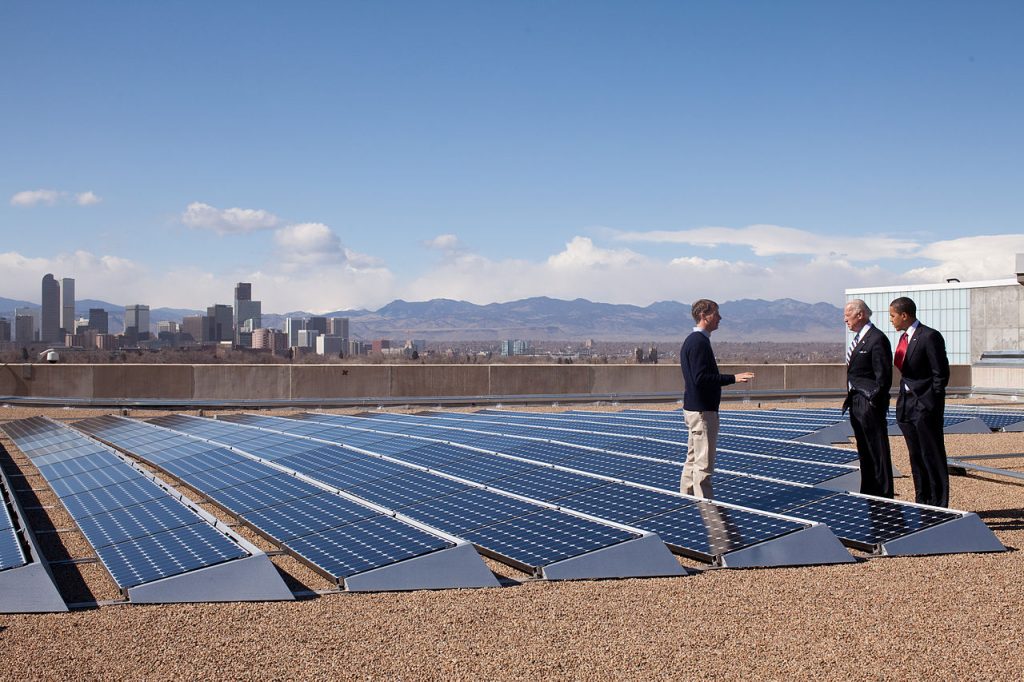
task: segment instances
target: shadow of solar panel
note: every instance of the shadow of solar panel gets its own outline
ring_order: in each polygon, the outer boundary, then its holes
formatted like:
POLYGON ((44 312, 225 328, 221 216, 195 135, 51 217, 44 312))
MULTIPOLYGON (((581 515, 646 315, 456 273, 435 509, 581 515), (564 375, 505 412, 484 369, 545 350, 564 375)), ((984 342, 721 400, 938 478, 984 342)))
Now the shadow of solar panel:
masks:
POLYGON ((304 536, 379 516, 378 512, 333 493, 324 493, 298 499, 242 515, 244 520, 278 542, 286 542, 304 536))
POLYGON ((513 476, 519 473, 537 469, 539 465, 520 462, 488 455, 481 454, 480 456, 461 460, 437 467, 435 470, 482 484, 502 478, 513 476))
POLYGON ((582 475, 553 469, 540 469, 493 481, 488 485, 497 489, 518 494, 541 501, 550 501, 597 487, 610 484, 606 481, 582 475))
POLYGON ((406 469, 406 473, 397 476, 381 479, 348 489, 349 493, 358 497, 392 509, 399 509, 425 500, 450 494, 467 489, 466 485, 426 472, 406 469))
POLYGON ((815 463, 776 459, 719 451, 716 460, 716 466, 722 469, 727 469, 742 473, 813 485, 850 473, 851 469, 815 463))
POLYGON ((183 481, 193 488, 207 494, 223 488, 233 487, 271 477, 280 473, 264 464, 250 460, 246 460, 226 466, 180 476, 183 481))
POLYGON ((675 509, 696 504, 693 500, 621 484, 611 484, 559 499, 557 503, 560 508, 576 511, 628 525, 633 521, 669 511, 675 509))
POLYGON ((116 464, 100 469, 95 469, 83 472, 77 475, 48 481, 51 487, 57 495, 61 497, 78 494, 90 490, 110 486, 127 481, 142 478, 143 474, 121 461, 116 464))
POLYGON ((399 454, 395 456, 402 461, 434 469, 438 469, 444 465, 474 457, 475 452, 443 443, 435 443, 423 444, 420 440, 421 446, 399 454))
POLYGON ((484 552, 509 558, 523 567, 535 568, 623 542, 637 536, 629 532, 573 516, 554 510, 545 509, 528 515, 464 532, 463 536, 484 552))
POLYGON ((14 529, 8 525, 6 528, 0 528, 0 571, 25 565, 27 562, 23 552, 17 535, 14 529))
POLYGON ((712 484, 713 498, 715 500, 775 513, 785 513, 790 509, 811 502, 825 499, 838 494, 839 492, 810 487, 802 487, 752 478, 734 478, 730 480, 721 481, 716 473, 712 484))
POLYGON ((248 552, 205 523, 200 523, 171 530, 158 534, 103 547, 97 549, 97 555, 106 567, 120 588, 128 588, 165 577, 247 556, 248 552))
POLYGON ((40 472, 50 481, 69 476, 75 476, 84 472, 104 468, 109 466, 122 464, 123 460, 109 451, 104 450, 93 454, 63 460, 49 464, 35 464, 40 472))
POLYGON ((402 513, 425 524, 440 528, 454 535, 460 535, 466 531, 524 516, 537 511, 538 506, 487 490, 471 488, 461 492, 420 503, 403 509, 402 513))
POLYGON ((162 497, 139 504, 83 518, 78 521, 79 527, 90 543, 97 548, 119 543, 181 527, 204 522, 201 518, 178 502, 170 497, 162 497))
POLYGON ((294 539, 285 544, 289 549, 330 575, 342 578, 364 571, 453 546, 453 544, 441 538, 428 534, 388 516, 380 516, 294 539))
POLYGON ((127 481, 119 485, 91 490, 67 497, 62 497, 61 501, 76 520, 80 517, 88 516, 138 504, 155 499, 168 496, 167 492, 152 483, 149 479, 141 478, 127 481))
POLYGON ((185 476, 223 467, 236 465, 250 460, 242 455, 226 449, 208 445, 207 451, 179 458, 160 464, 161 468, 180 478, 185 476))
POLYGON ((943 522, 959 518, 958 514, 907 505, 887 500, 849 495, 837 495, 818 501, 791 508, 786 512, 790 515, 826 524, 839 537, 867 548, 943 522))
POLYGON ((710 561, 715 556, 747 547, 804 528, 804 524, 787 521, 742 510, 727 508, 704 502, 696 502, 692 505, 662 514, 633 521, 632 525, 658 534, 664 542, 687 554, 693 554, 710 561))
POLYGON ((207 496, 235 514, 240 515, 293 500, 321 493, 322 489, 291 476, 283 474, 279 474, 250 482, 244 484, 207 493, 207 496))

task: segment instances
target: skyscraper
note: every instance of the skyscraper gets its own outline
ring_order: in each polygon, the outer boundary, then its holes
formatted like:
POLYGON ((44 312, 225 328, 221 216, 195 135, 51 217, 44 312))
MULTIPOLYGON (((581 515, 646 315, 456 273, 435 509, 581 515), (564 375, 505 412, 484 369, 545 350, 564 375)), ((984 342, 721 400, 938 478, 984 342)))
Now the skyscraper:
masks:
POLYGON ((52 274, 46 274, 42 280, 41 305, 42 310, 40 334, 40 341, 47 343, 54 342, 61 340, 60 326, 61 308, 61 288, 52 274))
POLYGON ((285 318, 285 327, 284 331, 287 336, 287 343, 289 347, 299 346, 298 337, 298 332, 306 328, 304 319, 287 317, 289 318, 285 318))
POLYGON ((109 327, 108 314, 106 310, 102 308, 89 308, 89 327, 101 334, 109 334, 109 327))
POLYGON ((11 335, 12 331, 11 327, 11 323, 6 317, 0 317, 0 342, 6 342, 11 340, 11 335))
POLYGON ((125 336, 131 338, 134 330, 136 340, 146 340, 150 338, 150 305, 134 304, 125 307, 125 336))
POLYGON ((349 318, 343 317, 329 318, 329 335, 340 337, 347 340, 349 337, 349 318))
POLYGON ((252 330, 262 327, 261 301, 251 299, 251 283, 238 282, 235 287, 234 308, 234 342, 239 345, 250 345, 242 343, 242 332, 246 322, 251 321, 248 329, 252 330))
POLYGON ((221 304, 216 304, 207 308, 207 316, 212 318, 212 332, 209 340, 214 342, 229 341, 233 340, 233 332, 232 328, 233 320, 233 310, 232 306, 221 304))
POLYGON ((75 280, 72 278, 63 278, 60 283, 60 303, 61 311, 60 326, 66 334, 74 334, 75 312, 75 280))

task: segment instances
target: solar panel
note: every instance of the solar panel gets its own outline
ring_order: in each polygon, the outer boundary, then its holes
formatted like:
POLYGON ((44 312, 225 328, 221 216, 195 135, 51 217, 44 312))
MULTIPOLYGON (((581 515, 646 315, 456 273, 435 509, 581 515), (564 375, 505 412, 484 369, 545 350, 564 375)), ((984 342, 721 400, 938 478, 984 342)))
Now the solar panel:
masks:
POLYGON ((545 565, 624 542, 633 538, 634 534, 607 525, 568 515, 555 510, 543 509, 528 515, 466 531, 462 535, 486 552, 507 557, 520 557, 521 568, 545 565))
POLYGON ((538 506, 487 490, 471 488, 457 493, 402 509, 403 514, 427 524, 446 528, 455 534, 461 536, 467 531, 491 525, 527 515, 536 512, 538 506))
MULTIPOLYGON (((12 525, 8 525, 5 527, 0 527, 0 571, 25 565, 27 561, 22 549, 16 532, 12 525)), ((0 525, 4 524, 2 515, 0 515, 0 525)))
POLYGON ((934 525, 960 518, 961 514, 905 504, 889 500, 847 494, 831 496, 819 501, 792 508, 788 513, 803 518, 818 520, 832 528, 836 534, 851 542, 869 549, 887 541, 906 536, 934 525))
MULTIPOLYGON (((454 542, 419 529, 402 521, 382 516, 378 510, 326 491, 320 487, 269 466, 243 454, 225 450, 219 442, 203 442, 156 425, 118 419, 114 421, 85 420, 75 425, 97 433, 121 447, 128 441, 135 447, 149 443, 160 443, 165 447, 191 451, 178 464, 194 459, 196 463, 182 479, 265 535, 336 579, 346 579, 360 572, 389 566, 396 562, 455 546, 454 542), (219 468, 208 467, 223 453, 230 453, 229 463, 219 468)), ((322 465, 326 453, 356 453, 305 441, 291 443, 294 439, 213 422, 214 429, 209 429, 208 420, 179 417, 174 419, 160 418, 162 423, 204 430, 204 438, 217 430, 233 442, 254 444, 264 435, 270 449, 310 453, 322 465), (229 431, 245 431, 245 438, 236 437, 229 431)), ((396 467, 406 474, 409 469, 383 461, 384 466, 373 471, 372 476, 393 474, 396 467)), ((442 582, 458 586, 446 577, 442 582)), ((367 467, 361 478, 366 478, 369 472, 367 467)))
POLYGON ((113 453, 72 429, 46 419, 35 418, 7 423, 3 428, 30 460, 44 460, 39 470, 90 543, 118 586, 124 590, 155 580, 249 556, 250 552, 224 534, 214 529, 199 515, 168 495, 164 489, 113 453))
POLYGON ((248 552, 206 523, 198 523, 127 541, 96 548, 97 555, 108 569, 117 584, 127 588, 185 572, 248 556, 248 552))
POLYGON ((81 518, 78 522, 79 527, 92 546, 96 548, 131 540, 188 525, 203 523, 201 518, 172 498, 164 496, 139 504, 81 518))
POLYGON ((706 502, 696 502, 691 505, 637 521, 644 528, 655 532, 667 543, 687 553, 709 560, 715 556, 729 553, 800 529, 802 524, 742 510, 723 507, 706 502))
POLYGON ((320 494, 298 499, 244 514, 243 519, 267 536, 285 542, 297 538, 382 515, 378 511, 331 493, 325 492, 320 494))
POLYGON ((420 556, 453 546, 450 542, 387 516, 377 516, 368 519, 296 538, 285 542, 286 546, 318 567, 328 574, 344 578, 381 566, 420 556))
MULTIPOLYGON (((919 523, 905 523, 903 535, 872 531, 876 523, 866 511, 871 505, 845 501, 865 499, 854 495, 784 482, 718 472, 714 476, 715 500, 765 512, 789 514, 828 525, 845 542, 853 546, 878 548, 880 544, 927 527, 919 523), (811 509, 810 515, 804 515, 803 509, 811 509)), ((555 500, 558 505, 572 509, 569 500, 580 506, 578 511, 632 525, 661 534, 665 525, 648 525, 647 519, 622 516, 629 513, 614 503, 616 498, 629 499, 628 485, 608 484, 563 497, 560 488, 544 482, 548 468, 494 481, 491 485, 541 499, 555 500)), ((652 462, 614 453, 597 453, 570 446, 541 442, 539 449, 547 456, 558 450, 576 452, 576 457, 560 458, 560 465, 591 473, 605 473, 620 459, 620 473, 626 480, 671 491, 679 490, 682 463, 652 462), (640 468, 626 469, 628 463, 640 463, 640 468)), ((782 460, 790 478, 806 478, 808 483, 816 482, 817 471, 828 466, 807 462, 782 460)), ((912 519, 922 515, 932 518, 933 512, 906 503, 882 500, 873 508, 886 509, 891 516, 905 513, 912 519)), ((724 469, 737 465, 737 460, 750 460, 745 466, 748 470, 771 463, 770 459, 734 453, 719 453, 719 465, 724 469)), ((940 512, 935 523, 959 519, 964 515, 956 511, 945 515, 940 512)), ((569 481, 577 480, 571 472, 553 471, 550 477, 555 481, 567 477, 569 481)), ((475 466, 486 465, 488 455, 469 461, 475 466)), ((495 450, 501 452, 513 449, 494 442, 495 450)), ((730 547, 735 548, 740 540, 732 536, 730 547)), ((765 468, 764 475, 770 475, 777 470, 765 468)), ((505 437, 508 443, 515 443, 516 437, 505 437)), ((449 440, 458 441, 457 436, 448 436, 449 440)))

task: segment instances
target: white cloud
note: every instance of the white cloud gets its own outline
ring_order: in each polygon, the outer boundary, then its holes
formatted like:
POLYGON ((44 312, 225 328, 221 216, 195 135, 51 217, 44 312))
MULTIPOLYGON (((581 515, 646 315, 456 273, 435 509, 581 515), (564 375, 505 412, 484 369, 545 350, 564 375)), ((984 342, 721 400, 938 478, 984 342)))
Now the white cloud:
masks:
POLYGON ((60 198, 62 193, 57 190, 49 189, 40 189, 36 190, 29 190, 18 192, 11 197, 10 204, 14 206, 20 206, 29 207, 39 204, 54 205, 60 198))
POLYGON ((756 256, 767 257, 791 254, 798 255, 838 257, 853 261, 873 261, 883 257, 895 258, 910 256, 918 249, 919 243, 910 240, 887 237, 882 235, 840 236, 821 235, 798 229, 773 225, 753 225, 743 228, 711 227, 673 231, 617 232, 614 239, 625 241, 683 244, 704 247, 713 247, 725 245, 749 247, 756 256))
POLYGON ((447 233, 438 235, 432 239, 422 243, 426 248, 446 252, 462 251, 463 247, 456 234, 447 233))
POLYGON ((332 263, 340 263, 346 261, 346 255, 340 239, 327 225, 320 223, 303 223, 286 226, 274 232, 274 241, 277 248, 277 255, 283 265, 303 266, 332 263))
POLYGON ((920 248, 919 257, 938 262, 934 265, 911 269, 905 274, 910 280, 920 282, 941 282, 948 278, 957 278, 963 281, 1000 279, 1014 277, 1016 272, 1015 254, 1024 252, 1024 234, 1007 234, 1003 235, 982 235, 935 242, 920 248))
POLYGON ((73 193, 52 189, 39 189, 18 192, 11 197, 10 204, 14 206, 30 207, 42 204, 52 206, 58 203, 72 202, 80 206, 88 206, 100 203, 103 199, 91 191, 73 193))
POLYGON ((182 223, 193 229, 211 230, 219 235, 238 234, 243 234, 276 227, 280 222, 276 215, 261 209, 250 209, 236 208, 220 209, 201 202, 193 202, 187 206, 181 217, 182 223))
POLYGON ((627 266, 640 263, 644 260, 642 256, 627 249, 613 250, 596 247, 589 237, 576 236, 566 244, 565 250, 548 258, 546 263, 554 269, 597 268, 611 268, 627 266))

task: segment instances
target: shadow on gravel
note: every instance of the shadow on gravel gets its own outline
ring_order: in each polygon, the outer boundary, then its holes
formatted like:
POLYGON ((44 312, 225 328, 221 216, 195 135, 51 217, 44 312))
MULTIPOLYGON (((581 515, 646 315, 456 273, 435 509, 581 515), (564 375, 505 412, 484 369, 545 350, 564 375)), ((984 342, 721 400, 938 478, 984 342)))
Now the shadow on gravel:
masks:
POLYGON ((977 511, 977 515, 994 531, 1011 531, 1024 530, 1024 509, 1018 508, 1009 508, 1007 509, 1001 509, 977 511))

